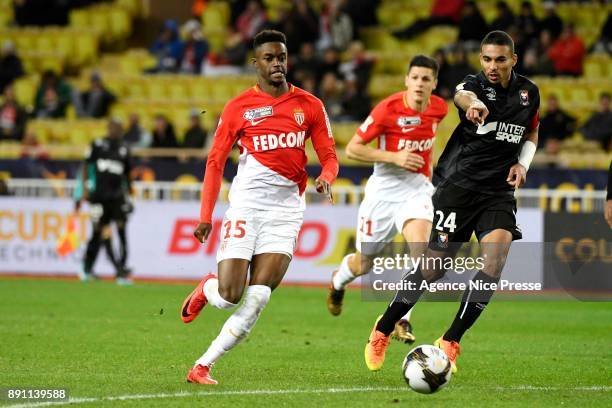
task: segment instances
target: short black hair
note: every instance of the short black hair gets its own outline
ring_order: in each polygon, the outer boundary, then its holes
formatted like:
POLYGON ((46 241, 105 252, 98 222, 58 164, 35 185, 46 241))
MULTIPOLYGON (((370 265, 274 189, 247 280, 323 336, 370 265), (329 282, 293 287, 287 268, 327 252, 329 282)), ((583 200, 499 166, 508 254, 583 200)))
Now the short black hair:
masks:
POLYGON ((504 46, 504 45, 509 47, 512 54, 514 54, 514 42, 508 33, 499 30, 495 30, 488 33, 484 38, 481 43, 481 50, 484 45, 497 45, 504 46))
POLYGON ((434 78, 438 78, 437 77, 439 69, 439 66, 436 60, 430 57, 421 54, 414 56, 411 60, 408 69, 408 73, 412 67, 423 67, 428 68, 432 70, 434 74, 434 78))
POLYGON ((272 42, 278 42, 282 43, 286 45, 286 36, 282 32, 275 30, 263 30, 256 34, 253 40, 253 49, 256 50, 260 46, 265 43, 272 42))
POLYGON ((609 92, 605 92, 605 91, 601 93, 599 97, 600 100, 604 98, 611 99, 611 94, 609 92))

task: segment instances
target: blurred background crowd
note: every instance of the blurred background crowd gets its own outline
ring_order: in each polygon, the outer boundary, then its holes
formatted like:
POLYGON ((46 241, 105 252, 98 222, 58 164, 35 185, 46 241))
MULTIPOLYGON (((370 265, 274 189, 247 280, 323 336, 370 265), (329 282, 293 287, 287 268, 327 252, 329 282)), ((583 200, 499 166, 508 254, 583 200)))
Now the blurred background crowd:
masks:
MULTIPOLYGON (((349 0, 179 0, 170 2, 159 0, 0 0, 0 159, 65 160, 81 158, 86 145, 105 133, 105 120, 112 116, 123 120, 126 141, 144 156, 204 157, 211 142, 210 136, 225 102, 254 83, 254 76, 248 60, 252 55, 252 37, 263 28, 281 29, 288 38, 290 82, 322 98, 333 125, 340 158, 345 165, 357 165, 343 156, 343 146, 374 105, 384 97, 403 89, 403 77, 410 57, 420 52, 434 56, 441 65, 436 93, 451 102, 454 87, 468 74, 479 71, 478 52, 481 38, 492 29, 506 30, 514 39, 519 60, 516 71, 533 79, 541 89, 540 153, 534 165, 579 168, 608 168, 612 146, 612 113, 609 106, 612 87, 612 4, 605 1, 579 1, 349 0)), ((437 157, 458 120, 454 108, 438 130, 437 157)))

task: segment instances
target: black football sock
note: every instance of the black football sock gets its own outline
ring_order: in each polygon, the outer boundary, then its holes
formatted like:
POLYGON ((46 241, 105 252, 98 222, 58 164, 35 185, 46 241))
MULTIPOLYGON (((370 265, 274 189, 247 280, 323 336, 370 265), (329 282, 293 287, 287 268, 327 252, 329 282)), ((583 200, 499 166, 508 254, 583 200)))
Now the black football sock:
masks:
POLYGON ((377 330, 388 336, 394 329, 396 324, 417 302, 424 291, 424 289, 420 289, 423 281, 423 277, 420 268, 418 268, 414 273, 407 276, 402 279, 406 284, 411 283, 414 289, 410 290, 409 288, 404 289, 397 292, 395 297, 377 324, 377 330))
POLYGON ((122 277, 123 275, 123 268, 119 263, 115 254, 113 250, 111 238, 108 238, 103 240, 103 242, 107 255, 109 259, 113 265, 116 271, 116 276, 118 277, 122 277))
POLYGON ((477 283, 481 286, 473 289, 469 287, 464 291, 460 307, 450 327, 444 335, 443 339, 449 341, 454 341, 459 342, 464 334, 474 323, 478 318, 489 302, 495 291, 491 289, 480 289, 482 284, 490 284, 499 282, 499 278, 493 278, 481 271, 480 271, 472 278, 471 282, 477 283))
POLYGON ((91 274, 93 266, 98 255, 101 243, 101 230, 94 228, 92 235, 87 245, 83 267, 86 274, 91 274))
POLYGON ((119 262, 122 267, 125 267, 126 265, 128 254, 127 241, 126 234, 126 230, 125 226, 122 226, 117 228, 117 230, 120 242, 120 251, 119 262))

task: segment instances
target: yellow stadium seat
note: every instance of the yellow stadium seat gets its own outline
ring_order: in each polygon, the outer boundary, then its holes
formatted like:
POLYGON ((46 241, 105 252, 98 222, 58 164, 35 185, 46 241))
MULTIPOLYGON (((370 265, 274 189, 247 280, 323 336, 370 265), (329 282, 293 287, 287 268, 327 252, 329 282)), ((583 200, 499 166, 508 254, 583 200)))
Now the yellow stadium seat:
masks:
POLYGON ((16 98, 19 103, 26 106, 34 106, 34 101, 35 95, 37 88, 37 80, 34 76, 21 79, 17 80, 14 84, 16 98))
POLYGON ((180 81, 174 81, 169 85, 167 90, 168 92, 168 97, 172 100, 176 101, 185 100, 189 99, 189 94, 186 86, 184 82, 180 81))
POLYGON ((110 29, 112 33, 114 38, 119 39, 128 37, 131 32, 131 20, 129 15, 127 11, 120 8, 113 8, 110 12, 109 19, 110 25, 110 29))
POLYGON ((223 2, 213 2, 208 4, 202 16, 203 28, 207 34, 209 30, 216 31, 223 29, 228 25, 229 21, 230 12, 228 3, 223 2))
POLYGON ((71 11, 69 17, 70 26, 75 28, 84 29, 89 29, 91 28, 89 20, 89 12, 85 9, 77 9, 71 11))
POLYGON ((54 53, 49 53, 45 55, 44 54, 40 56, 39 65, 39 70, 44 71, 51 70, 57 73, 62 73, 64 70, 64 57, 62 54, 54 53))
POLYGON ((90 139, 89 136, 88 131, 85 126, 71 126, 69 133, 69 141, 71 145, 86 145, 90 143, 90 139))
POLYGON ((89 64, 97 59, 98 49, 98 41, 96 36, 89 33, 79 33, 76 37, 76 42, 75 46, 76 58, 82 65, 89 64))
POLYGON ((120 6, 128 12, 132 17, 140 16, 142 13, 142 1, 140 0, 116 0, 116 4, 120 6))
POLYGON ((37 51, 44 52, 50 52, 55 51, 55 42, 53 36, 50 34, 45 33, 43 34, 42 34, 36 38, 35 48, 37 51))
POLYGON ((107 40, 111 39, 112 35, 110 23, 110 16, 108 10, 104 9, 100 9, 98 10, 89 12, 89 17, 90 27, 100 35, 107 40))
POLYGON ((593 100, 591 93, 586 87, 576 86, 569 89, 570 93, 570 101, 575 103, 576 102, 587 102, 593 100))
POLYGON ((74 51, 74 46, 75 46, 72 35, 65 33, 55 35, 55 50, 60 53, 64 54, 68 58, 68 62, 72 64, 72 65, 76 65, 73 59, 74 51))
POLYGON ((167 97, 166 88, 164 81, 155 80, 145 81, 145 86, 149 99, 159 101, 165 101, 167 97))

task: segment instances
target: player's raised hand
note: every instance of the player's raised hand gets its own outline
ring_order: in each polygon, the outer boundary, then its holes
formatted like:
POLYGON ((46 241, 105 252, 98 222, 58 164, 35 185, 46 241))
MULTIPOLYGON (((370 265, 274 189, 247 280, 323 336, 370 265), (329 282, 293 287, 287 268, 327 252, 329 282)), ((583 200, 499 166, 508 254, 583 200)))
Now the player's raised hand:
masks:
POLYGON ((212 224, 210 223, 200 223, 196 228, 193 234, 198 240, 199 242, 204 243, 208 238, 212 229, 212 224))
POLYGON ((508 184, 509 184, 515 188, 519 188, 525 183, 526 179, 526 171, 525 167, 521 164, 517 163, 510 168, 507 179, 508 184))
POLYGON ((415 172, 425 165, 425 160, 419 155, 413 152, 417 149, 402 149, 394 153, 393 162, 396 166, 404 168, 410 171, 415 172))
POLYGON ((324 194, 327 196, 328 200, 332 205, 333 203, 333 197, 330 184, 326 181, 322 179, 320 177, 316 179, 316 191, 319 193, 324 194))
POLYGON ((483 124, 485 120, 489 113, 488 109, 482 101, 476 99, 471 103, 466 112, 466 118, 473 123, 477 125, 483 124))

